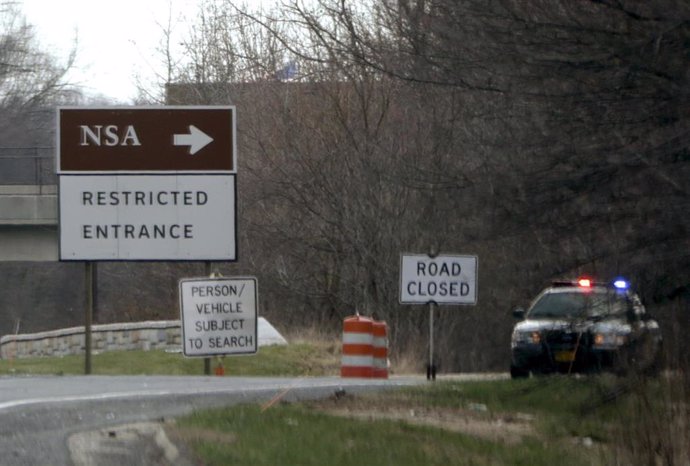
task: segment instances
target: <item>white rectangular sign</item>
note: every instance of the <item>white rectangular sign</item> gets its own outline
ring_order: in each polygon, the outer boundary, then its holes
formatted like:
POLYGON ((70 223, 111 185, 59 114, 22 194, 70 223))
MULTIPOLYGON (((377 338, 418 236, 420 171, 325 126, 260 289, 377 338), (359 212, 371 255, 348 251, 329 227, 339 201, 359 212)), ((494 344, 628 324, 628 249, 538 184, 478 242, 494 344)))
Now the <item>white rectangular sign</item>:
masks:
POLYGON ((437 304, 476 304, 477 298, 477 275, 478 261, 476 256, 456 255, 440 255, 433 258, 427 255, 419 254, 402 254, 401 259, 400 304, 424 304, 433 302, 437 304))
POLYGON ((197 278, 180 280, 179 287, 181 318, 182 323, 183 355, 193 357, 204 357, 229 354, 249 354, 257 352, 258 344, 257 322, 258 318, 258 290, 256 277, 229 277, 227 278, 197 278))
POLYGON ((62 175, 59 180, 60 236, 60 260, 236 260, 236 196, 235 175, 62 175))

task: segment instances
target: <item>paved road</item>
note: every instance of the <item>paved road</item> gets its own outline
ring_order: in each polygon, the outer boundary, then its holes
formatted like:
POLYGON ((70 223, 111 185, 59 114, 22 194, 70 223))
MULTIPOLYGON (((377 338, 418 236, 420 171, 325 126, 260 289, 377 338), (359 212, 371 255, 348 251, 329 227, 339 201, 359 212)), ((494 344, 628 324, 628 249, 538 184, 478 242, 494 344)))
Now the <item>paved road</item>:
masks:
POLYGON ((130 464, 188 464, 161 434, 160 421, 189 413, 195 410, 243 402, 258 402, 282 395, 285 401, 329 396, 340 389, 350 392, 377 390, 426 382, 422 377, 407 377, 384 380, 345 379, 335 377, 313 378, 203 377, 145 376, 44 376, 38 377, 0 377, 0 465, 15 465, 130 464))

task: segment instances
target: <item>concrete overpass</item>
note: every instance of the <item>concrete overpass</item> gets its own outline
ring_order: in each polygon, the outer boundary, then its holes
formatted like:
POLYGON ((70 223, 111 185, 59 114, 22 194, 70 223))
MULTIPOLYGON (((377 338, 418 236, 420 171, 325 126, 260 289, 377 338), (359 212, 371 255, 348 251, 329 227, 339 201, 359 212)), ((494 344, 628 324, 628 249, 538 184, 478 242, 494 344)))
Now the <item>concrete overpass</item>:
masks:
POLYGON ((55 174, 52 149, 48 148, 11 149, 3 148, 0 152, 0 261, 58 261, 58 219, 57 178, 55 174))

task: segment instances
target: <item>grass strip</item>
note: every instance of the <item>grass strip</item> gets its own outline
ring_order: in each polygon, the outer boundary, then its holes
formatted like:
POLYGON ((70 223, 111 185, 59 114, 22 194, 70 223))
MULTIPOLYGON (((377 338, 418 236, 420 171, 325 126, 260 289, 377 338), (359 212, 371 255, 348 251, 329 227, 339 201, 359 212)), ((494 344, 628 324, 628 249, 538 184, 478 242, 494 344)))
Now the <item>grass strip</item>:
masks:
POLYGON ((479 465, 575 465, 586 464, 575 458, 563 458, 562 451, 555 450, 534 439, 527 439, 519 445, 502 444, 451 431, 390 420, 360 420, 334 416, 300 405, 283 404, 262 412, 256 405, 243 405, 195 414, 179 421, 172 436, 177 439, 186 439, 205 465, 239 464, 266 465, 284 464, 345 466, 350 465, 462 465, 474 464, 479 465), (199 432, 214 432, 212 435, 198 435, 199 432))
MULTIPOLYGON (((270 376, 335 375, 339 368, 338 357, 331 348, 323 348, 320 344, 296 343, 289 345, 261 347, 256 355, 250 355, 212 359, 212 368, 222 362, 226 376, 270 376)), ((162 351, 134 351, 101 352, 92 356, 92 373, 98 375, 203 375, 204 367, 203 358, 186 358, 182 354, 162 351)), ((25 358, 14 360, 0 360, 0 374, 29 375, 78 375, 84 373, 84 358, 81 354, 62 357, 40 358, 25 358)))

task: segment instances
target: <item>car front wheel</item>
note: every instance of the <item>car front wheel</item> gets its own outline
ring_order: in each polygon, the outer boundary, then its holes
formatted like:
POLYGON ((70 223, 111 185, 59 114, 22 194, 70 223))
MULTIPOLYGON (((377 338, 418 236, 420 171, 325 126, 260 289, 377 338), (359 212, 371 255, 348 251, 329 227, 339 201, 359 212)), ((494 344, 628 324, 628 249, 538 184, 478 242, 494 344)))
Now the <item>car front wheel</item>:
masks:
POLYGON ((530 370, 512 365, 511 364, 510 370, 510 374, 512 379, 514 379, 525 378, 529 376, 529 371, 530 370))

